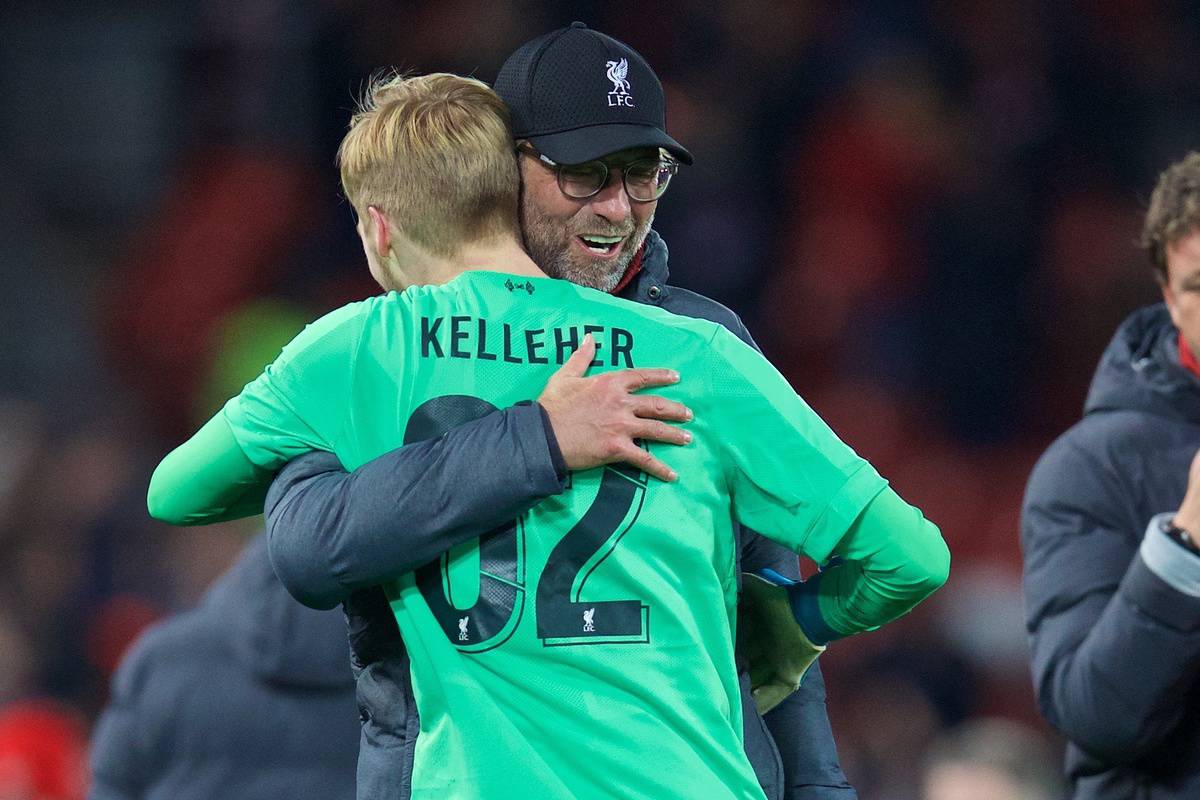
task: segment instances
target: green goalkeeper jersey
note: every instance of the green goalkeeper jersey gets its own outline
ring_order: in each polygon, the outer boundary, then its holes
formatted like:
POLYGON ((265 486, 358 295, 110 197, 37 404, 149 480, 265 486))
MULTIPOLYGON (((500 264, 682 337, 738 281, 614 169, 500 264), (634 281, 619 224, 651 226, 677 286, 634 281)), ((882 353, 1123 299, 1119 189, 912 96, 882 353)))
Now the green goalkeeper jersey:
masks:
POLYGON ((245 458, 267 475, 306 450, 332 450, 350 470, 404 443, 425 440, 492 410, 535 397, 587 332, 599 343, 592 373, 637 366, 671 366, 683 380, 659 392, 695 410, 692 445, 660 446, 680 477, 676 483, 663 483, 625 466, 572 473, 570 488, 500 528, 385 587, 409 653, 420 726, 413 773, 413 798, 755 798, 763 795, 742 747, 740 697, 734 658, 736 587, 734 522, 740 522, 821 563, 867 505, 887 485, 874 469, 835 436, 763 357, 716 323, 684 318, 560 281, 473 270, 442 286, 414 287, 343 307, 311 325, 209 425, 227 425, 245 458))

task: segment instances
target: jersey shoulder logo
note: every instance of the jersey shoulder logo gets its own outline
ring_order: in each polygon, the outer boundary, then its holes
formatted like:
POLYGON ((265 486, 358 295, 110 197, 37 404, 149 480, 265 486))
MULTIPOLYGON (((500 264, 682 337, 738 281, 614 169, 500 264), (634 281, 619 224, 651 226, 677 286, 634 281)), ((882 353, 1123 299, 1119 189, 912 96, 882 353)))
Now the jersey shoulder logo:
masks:
POLYGON ((583 628, 583 632, 594 632, 594 619, 595 607, 588 609, 583 612, 583 619, 584 623, 583 628))
POLYGON ((535 287, 531 280, 523 283, 513 283, 511 279, 506 279, 505 283, 503 284, 510 293, 516 290, 524 290, 527 294, 532 295, 534 292, 535 287))
POLYGON ((469 622, 469 616, 465 617, 459 618, 458 623, 459 633, 458 637, 459 641, 467 641, 469 637, 467 629, 469 622))
POLYGON ((630 93, 631 88, 628 78, 629 67, 627 59, 621 57, 620 61, 606 61, 606 75, 613 84, 613 89, 608 95, 608 107, 622 106, 627 107, 634 107, 630 93))

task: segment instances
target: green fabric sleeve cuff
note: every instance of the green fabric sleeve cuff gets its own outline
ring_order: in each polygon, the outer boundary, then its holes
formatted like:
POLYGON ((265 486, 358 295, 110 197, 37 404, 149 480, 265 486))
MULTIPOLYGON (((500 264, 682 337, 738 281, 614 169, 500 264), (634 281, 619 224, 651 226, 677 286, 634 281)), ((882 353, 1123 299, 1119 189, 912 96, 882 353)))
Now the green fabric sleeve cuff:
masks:
POLYGON ((787 587, 794 618, 809 640, 816 645, 822 646, 848 635, 834 629, 827 624, 821 612, 819 600, 821 579, 824 573, 818 573, 807 580, 787 587))
POLYGON ((893 490, 887 489, 879 494, 866 508, 834 551, 843 561, 823 571, 814 587, 820 619, 831 629, 845 635, 872 630, 906 613, 943 584, 948 577, 949 553, 937 527, 923 517, 920 511, 904 502, 893 490))

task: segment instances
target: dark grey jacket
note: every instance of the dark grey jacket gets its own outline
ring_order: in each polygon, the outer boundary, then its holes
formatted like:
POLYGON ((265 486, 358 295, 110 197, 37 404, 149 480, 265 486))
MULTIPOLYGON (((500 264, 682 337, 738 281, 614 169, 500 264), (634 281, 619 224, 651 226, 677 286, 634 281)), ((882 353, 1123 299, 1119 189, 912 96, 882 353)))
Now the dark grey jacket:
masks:
POLYGON ((1132 800, 1200 799, 1200 559, 1165 536, 1151 521, 1155 515, 1177 511, 1185 492, 1189 465, 1200 444, 1200 382, 1179 364, 1177 332, 1162 304, 1137 311, 1118 330, 1095 375, 1082 420, 1060 437, 1038 462, 1028 484, 1022 518, 1025 598, 1035 686, 1042 714, 1070 740, 1065 766, 1075 797, 1132 800))
MULTIPOLYGON (((518 516, 545 498, 562 491, 565 472, 548 426, 538 405, 518 405, 457 427, 440 438, 405 446, 346 475, 336 457, 317 453, 297 459, 278 475, 267 501, 271 556, 278 575, 298 600, 323 609, 345 602, 364 723, 359 773, 359 798, 407 798, 417 723, 408 677, 408 667, 394 620, 376 585, 433 559, 450 548, 518 516)), ((851 800, 855 795, 840 769, 825 707, 824 682, 815 666, 798 692, 762 719, 755 711, 748 689, 748 677, 742 665, 746 749, 768 798, 851 800)), ((683 315, 719 322, 753 345, 741 319, 720 304, 689 291, 667 285, 667 249, 653 231, 647 240, 642 270, 621 296, 683 315)), ((797 556, 758 535, 745 531, 741 543, 741 569, 751 571, 768 567, 797 578, 797 556)))
POLYGON ((148 629, 125 657, 114 678, 110 703, 100 718, 92 743, 93 800, 275 800, 286 797, 353 798, 358 729, 352 677, 346 661, 345 629, 341 614, 305 608, 288 595, 271 570, 263 535, 250 544, 236 565, 214 584, 198 607, 148 629))

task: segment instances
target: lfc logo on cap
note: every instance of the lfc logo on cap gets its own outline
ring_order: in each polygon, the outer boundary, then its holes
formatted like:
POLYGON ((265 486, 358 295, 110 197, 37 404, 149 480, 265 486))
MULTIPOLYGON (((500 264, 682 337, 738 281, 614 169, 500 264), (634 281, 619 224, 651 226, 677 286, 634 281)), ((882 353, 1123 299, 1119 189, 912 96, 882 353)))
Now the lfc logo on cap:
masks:
POLYGON ((634 106, 630 92, 630 85, 628 79, 628 64, 627 59, 623 58, 619 61, 606 61, 607 77, 613 84, 614 88, 608 95, 608 107, 614 107, 619 106, 630 107, 634 106))

